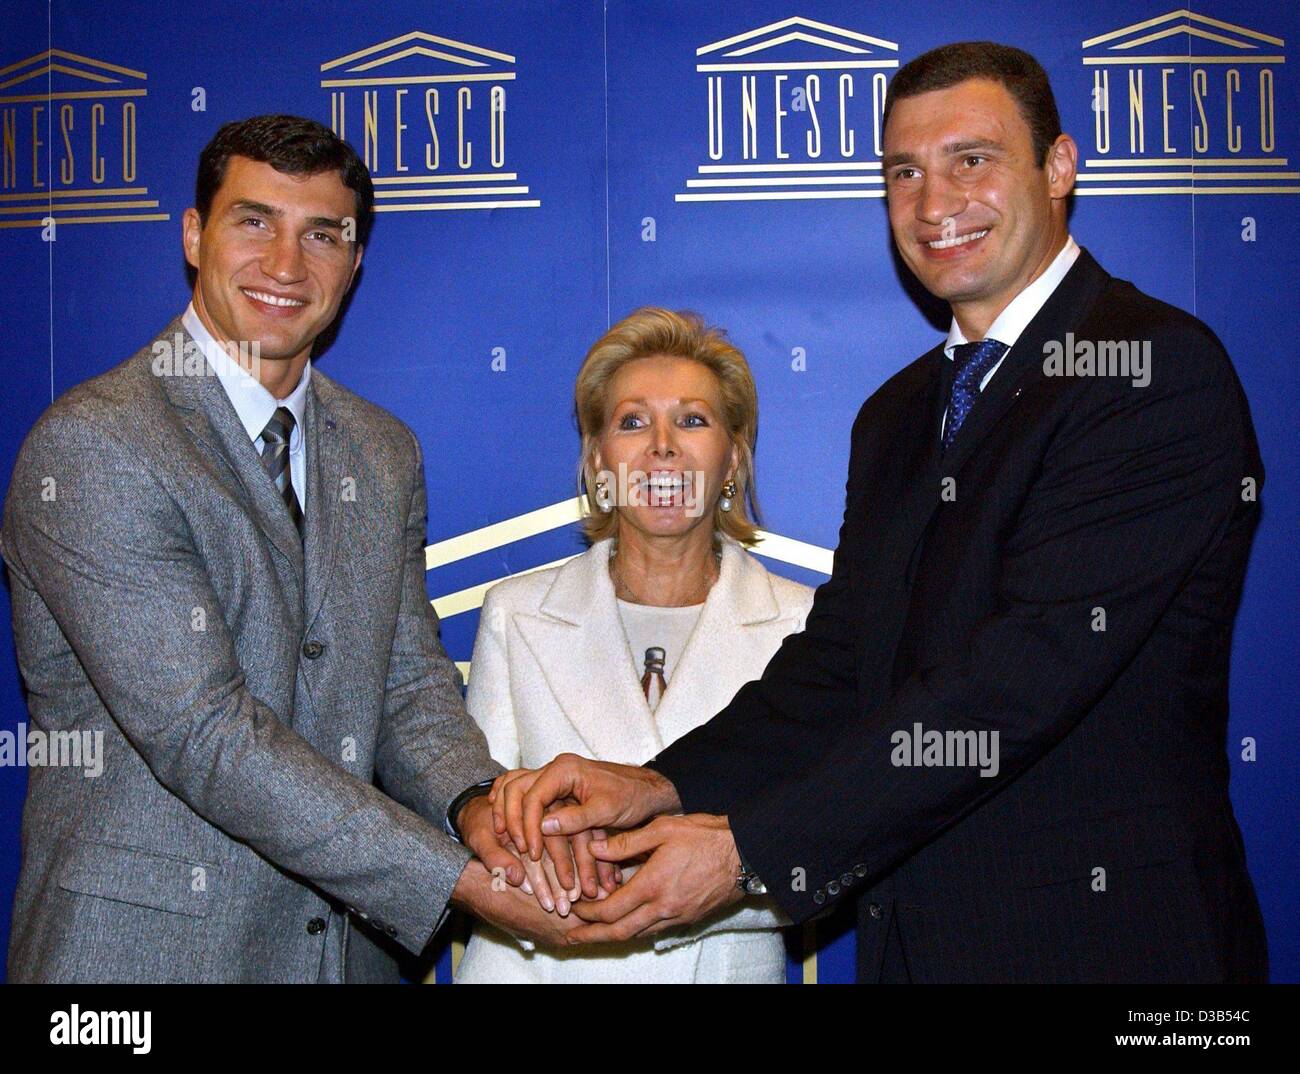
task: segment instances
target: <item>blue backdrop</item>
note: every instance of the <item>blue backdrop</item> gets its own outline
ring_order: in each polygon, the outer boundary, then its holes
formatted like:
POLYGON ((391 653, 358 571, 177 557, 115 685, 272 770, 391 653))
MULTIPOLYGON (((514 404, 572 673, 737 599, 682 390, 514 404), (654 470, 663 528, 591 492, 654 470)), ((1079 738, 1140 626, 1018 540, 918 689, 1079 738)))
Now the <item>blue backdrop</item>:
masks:
MULTIPOLYGON (((1251 401, 1268 475, 1263 513, 1235 638, 1231 733, 1232 793, 1267 922, 1275 980, 1300 980, 1297 866, 1296 468, 1294 402, 1300 389, 1282 319, 1294 318, 1300 185, 1296 74, 1285 59, 1300 22, 1295 6, 1209 0, 1189 14, 1158 0, 919 5, 821 0, 470 2, 157 3, 8 0, 0 56, 0 239, 7 283, 0 301, 6 359, 0 470, 6 481, 23 436, 53 396, 131 355, 188 300, 178 225, 192 195, 196 155, 223 121, 282 110, 329 122, 362 151, 376 178, 381 210, 355 294, 322 369, 412 425, 426 449, 430 495, 428 584, 453 658, 468 662, 484 585, 581 550, 571 519, 577 442, 571 411, 572 380, 585 349, 610 323, 642 303, 693 308, 726 327, 751 360, 761 396, 758 478, 769 567, 815 585, 838 529, 851 421, 863 398, 946 331, 946 318, 908 281, 891 254, 879 169, 879 117, 885 85, 901 62, 946 41, 986 37, 1027 48, 1046 65, 1083 164, 1070 228, 1108 270, 1208 321, 1232 354, 1251 401), (1256 760, 1241 759, 1243 738, 1256 740, 1256 760)), ((853 938, 833 922, 791 939, 790 980, 851 980, 853 938)), ((25 770, 0 768, 0 943, 7 941, 25 770)), ((0 728, 25 720, 5 593, 0 604, 0 728)))

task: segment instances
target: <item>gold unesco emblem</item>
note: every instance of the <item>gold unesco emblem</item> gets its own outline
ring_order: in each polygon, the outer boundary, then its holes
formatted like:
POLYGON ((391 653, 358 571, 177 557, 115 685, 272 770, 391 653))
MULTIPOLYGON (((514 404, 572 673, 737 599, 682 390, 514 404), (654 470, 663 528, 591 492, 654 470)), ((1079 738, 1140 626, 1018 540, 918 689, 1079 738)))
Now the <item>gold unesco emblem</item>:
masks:
POLYGON ((358 148, 374 179, 378 212, 534 208, 541 205, 509 164, 508 92, 516 81, 515 56, 419 31, 415 31, 321 63, 321 87, 329 91, 331 128, 358 148))
POLYGON ((138 159, 140 106, 147 95, 144 72, 59 49, 51 49, 0 68, 0 228, 48 227, 52 224, 93 224, 168 220, 170 214, 155 212, 160 202, 148 199, 148 188, 139 180, 138 159))
POLYGON ((1288 169, 1289 160, 1277 143, 1277 82, 1285 67, 1284 39, 1182 9, 1091 37, 1082 43, 1093 120, 1091 131, 1079 131, 1083 159, 1075 192, 1080 196, 1185 194, 1198 195, 1254 193, 1300 194, 1300 172, 1288 169))
POLYGON ((886 71, 898 68, 898 43, 810 19, 795 16, 704 45, 696 50, 706 109, 707 159, 686 182, 687 191, 674 195, 677 202, 801 200, 879 198, 884 196, 881 168, 881 123, 887 85, 886 71))

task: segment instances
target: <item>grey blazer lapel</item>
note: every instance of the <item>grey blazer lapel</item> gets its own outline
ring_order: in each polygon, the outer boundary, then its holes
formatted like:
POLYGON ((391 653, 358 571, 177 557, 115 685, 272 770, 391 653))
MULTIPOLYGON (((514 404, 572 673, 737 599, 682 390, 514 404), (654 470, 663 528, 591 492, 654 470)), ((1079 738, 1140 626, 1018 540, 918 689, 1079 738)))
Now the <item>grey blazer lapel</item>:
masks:
POLYGON ((305 514, 305 569, 304 625, 309 629, 321 606, 331 578, 337 538, 344 469, 351 452, 344 430, 330 405, 333 389, 325 379, 313 371, 305 414, 306 434, 308 438, 307 507, 305 514))
MULTIPOLYGON (((302 543, 297 530, 235 411, 232 403, 205 357, 203 361, 204 374, 184 373, 182 356, 175 356, 175 375, 161 375, 157 377, 167 398, 177 410, 200 450, 212 457, 221 459, 235 476, 244 492, 256 521, 270 542, 292 566, 301 585, 304 570, 302 543)), ((177 317, 165 328, 155 342, 175 349, 178 339, 186 349, 198 347, 177 317)))

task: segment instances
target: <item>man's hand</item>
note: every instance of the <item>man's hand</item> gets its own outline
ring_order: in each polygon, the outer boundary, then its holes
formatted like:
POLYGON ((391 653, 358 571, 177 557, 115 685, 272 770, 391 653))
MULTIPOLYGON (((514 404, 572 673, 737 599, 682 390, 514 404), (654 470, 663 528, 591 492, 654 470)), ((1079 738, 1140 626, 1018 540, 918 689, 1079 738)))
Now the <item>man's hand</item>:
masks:
POLYGON ((634 827, 657 814, 679 811, 681 804, 671 782, 653 770, 592 760, 568 753, 560 755, 539 770, 517 769, 498 777, 488 797, 492 805, 495 834, 509 837, 518 852, 536 860, 540 857, 546 836, 575 835, 589 829, 634 827))
POLYGON ((521 887, 526 894, 533 895, 546 912, 557 911, 567 917, 572 903, 582 897, 593 899, 602 898, 617 889, 616 866, 611 863, 598 862, 588 848, 593 838, 604 838, 603 831, 584 831, 568 839, 562 836, 548 837, 545 841, 545 852, 539 860, 526 857, 521 860, 512 849, 509 837, 494 830, 491 804, 485 796, 478 796, 465 803, 457 819, 463 842, 485 865, 491 874, 498 870, 510 885, 521 887))
POLYGON ((618 941, 650 936, 674 927, 695 923, 715 910, 744 898, 736 883, 741 860, 726 817, 707 814, 658 817, 645 827, 616 835, 604 844, 593 842, 592 852, 603 861, 621 861, 649 854, 648 860, 623 887, 603 901, 575 904, 574 915, 589 923, 573 930, 567 941, 576 943, 618 941))
POLYGON ((508 848, 508 841, 500 839, 493 826, 491 806, 484 796, 479 795, 466 802, 455 819, 455 824, 461 835, 462 842, 483 862, 490 874, 500 869, 510 885, 517 887, 524 883, 526 876, 525 870, 518 856, 508 848))
POLYGON ((525 938, 545 947, 560 947, 567 945, 569 933, 582 922, 576 917, 565 917, 544 911, 534 898, 489 872, 481 861, 471 860, 462 872, 452 893, 451 902, 454 906, 519 938, 525 938))

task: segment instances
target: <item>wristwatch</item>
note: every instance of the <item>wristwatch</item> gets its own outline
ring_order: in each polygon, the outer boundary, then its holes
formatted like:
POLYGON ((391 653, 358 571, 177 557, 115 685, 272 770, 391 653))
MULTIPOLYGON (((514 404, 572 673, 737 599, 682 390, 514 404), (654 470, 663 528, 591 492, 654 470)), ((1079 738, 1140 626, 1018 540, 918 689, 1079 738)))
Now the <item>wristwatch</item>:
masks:
POLYGON ((756 896, 766 894, 767 890, 765 885, 756 872, 749 867, 742 856, 738 854, 740 860, 738 873, 736 882, 738 887, 744 894, 756 896))
POLYGON ((474 784, 468 787, 455 797, 449 805, 444 820, 444 831, 458 842, 463 842, 456 820, 462 808, 473 798, 488 794, 495 781, 493 777, 474 784))

